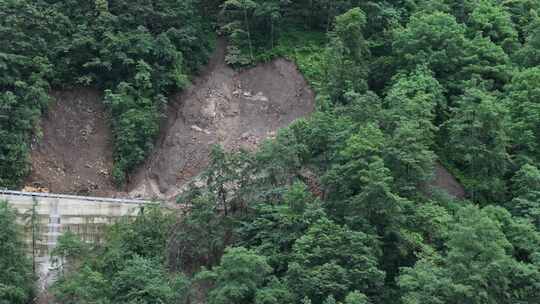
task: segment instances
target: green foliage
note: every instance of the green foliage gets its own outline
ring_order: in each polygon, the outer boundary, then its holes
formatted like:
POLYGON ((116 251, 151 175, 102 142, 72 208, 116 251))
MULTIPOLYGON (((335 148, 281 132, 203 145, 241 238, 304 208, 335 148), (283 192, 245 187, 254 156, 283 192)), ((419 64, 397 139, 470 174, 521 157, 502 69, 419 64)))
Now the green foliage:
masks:
POLYGON ((289 263, 291 259, 291 254, 296 240, 303 236, 309 227, 318 220, 325 216, 325 214, 317 199, 307 190, 304 184, 297 182, 288 188, 283 195, 283 202, 276 207, 270 207, 265 204, 260 204, 255 207, 255 215, 253 220, 249 222, 245 222, 237 231, 241 237, 241 244, 255 249, 261 254, 267 257, 267 262, 273 268, 274 273, 282 275, 286 272, 289 263))
POLYGON ((42 57, 34 57, 17 54, 4 53, 9 50, 4 50, 5 44, 0 47, 0 136, 1 140, 0 145, 0 187, 15 187, 28 173, 29 165, 27 160, 30 148, 29 143, 32 132, 36 126, 42 110, 46 109, 49 99, 47 94, 48 84, 44 79, 45 75, 51 71, 48 61, 42 57))
POLYGON ((16 222, 16 211, 9 206, 7 201, 0 201, 0 296, 0 304, 25 304, 30 300, 34 290, 34 283, 32 271, 32 263, 26 256, 25 247, 20 228, 16 222))
POLYGON ((446 117, 447 104, 442 87, 427 68, 420 67, 409 75, 399 74, 395 77, 396 81, 387 94, 385 100, 385 108, 383 122, 385 129, 392 135, 386 158, 390 168, 394 174, 396 182, 402 194, 414 193, 416 187, 430 179, 432 175, 435 156, 431 150, 434 145, 434 141, 438 128, 435 124, 446 117))
POLYGON ((138 303, 143 304, 174 303, 175 297, 175 292, 172 283, 168 281, 166 273, 162 266, 155 262, 141 257, 135 256, 132 260, 128 261, 124 269, 118 272, 115 276, 112 282, 112 303, 138 303))
POLYGON ((395 29, 393 46, 397 65, 400 69, 411 70, 421 64, 426 64, 429 69, 433 71, 436 78, 450 93, 455 93, 463 90, 469 80, 478 77, 490 82, 495 86, 500 87, 508 80, 507 70, 508 57, 501 47, 493 43, 490 39, 476 35, 470 38, 466 37, 467 26, 457 22, 454 16, 441 12, 420 13, 412 17, 406 28, 395 29))
POLYGON ((471 87, 457 102, 457 107, 452 110, 452 116, 446 123, 448 130, 449 139, 447 147, 449 156, 459 168, 467 168, 467 175, 472 178, 467 185, 473 199, 485 202, 497 202, 504 198, 505 187, 504 176, 509 167, 507 119, 507 110, 505 106, 497 97, 482 89, 471 87))
POLYGON ((71 268, 75 267, 76 261, 87 254, 90 247, 77 237, 77 235, 70 231, 67 231, 58 238, 58 243, 51 253, 52 257, 60 258, 62 262, 62 271, 64 271, 66 267, 71 268))
POLYGON ((206 59, 209 47, 205 24, 212 20, 229 39, 227 62, 238 67, 282 56, 294 61, 318 94, 316 112, 284 129, 254 152, 229 152, 220 147, 213 147, 207 170, 177 199, 186 212, 147 209, 135 221, 118 223, 108 231, 104 242, 90 249, 68 234, 62 238, 56 254, 74 261, 53 289, 61 303, 185 303, 201 300, 189 290, 203 291, 209 303, 385 304, 390 303, 539 303, 540 219, 540 141, 538 95, 539 4, 533 0, 481 1, 418 0, 410 1, 275 0, 125 1, 39 1, 0 1, 0 33, 9 39, 0 48, 0 138, 0 183, 10 185, 24 177, 28 139, 46 103, 48 85, 75 84, 95 85, 106 90, 105 101, 112 113, 116 147, 115 180, 122 183, 126 171, 140 163, 152 147, 168 92, 185 87, 189 77, 206 59), (432 181, 437 158, 466 186, 468 202, 431 190, 434 184, 451 183, 443 175, 432 181))
POLYGON ((227 239, 231 229, 231 225, 227 219, 219 215, 218 207, 215 202, 216 197, 206 193, 193 199, 191 212, 182 219, 180 223, 176 225, 173 233, 169 238, 167 248, 169 255, 168 259, 169 263, 173 269, 194 270, 198 270, 200 266, 210 267, 218 263, 223 251, 227 244, 227 239))
POLYGON ((344 303, 347 304, 368 304, 369 302, 368 298, 363 294, 357 291, 356 291, 349 293, 345 299, 344 303))
POLYGON ((529 221, 536 223, 536 132, 533 82, 537 71, 519 69, 534 65, 534 28, 535 5, 529 1, 416 1, 383 3, 372 1, 321 1, 280 3, 281 20, 276 41, 255 13, 262 3, 254 0, 245 20, 240 10, 226 22, 236 22, 244 32, 249 27, 252 46, 241 46, 236 50, 250 58, 249 63, 282 55, 295 60, 317 91, 319 110, 308 119, 297 121, 250 158, 249 165, 227 167, 230 183, 239 187, 228 187, 227 198, 242 201, 242 212, 227 215, 240 222, 235 242, 264 256, 278 278, 284 277, 297 303, 395 303, 399 297, 405 303, 496 303, 500 298, 503 303, 536 301, 538 231, 529 221), (471 199, 488 207, 481 210, 440 195, 425 196, 438 157, 442 158, 465 186, 471 199), (366 284, 361 281, 351 285, 350 271, 361 262, 342 261, 340 253, 352 258, 363 251, 362 261, 372 261, 373 271, 366 284), (366 238, 358 243, 377 250, 368 253, 359 247, 353 252, 344 234, 366 238), (317 28, 325 30, 327 39, 312 40, 312 31, 317 28), (507 206, 518 218, 491 204, 507 206), (309 41, 307 47, 298 46, 302 40, 309 41), (239 180, 237 174, 253 176, 239 180), (308 189, 320 198, 305 194, 308 189), (516 174, 516 164, 524 167, 516 174))
POLYGON ((180 275, 177 279, 170 279, 161 265, 153 260, 146 259, 135 255, 134 258, 126 262, 125 268, 115 274, 114 278, 108 278, 100 272, 92 269, 90 266, 86 265, 68 277, 60 280, 56 285, 54 289, 56 298, 62 303, 89 303, 103 304, 116 303, 166 304, 179 303, 175 300, 184 298, 185 289, 174 290, 182 285, 178 285, 182 279, 180 275))
POLYGON ((399 280, 399 286, 404 290, 403 303, 510 303, 523 302, 528 303, 537 301, 539 296, 538 283, 540 273, 536 265, 528 263, 521 263, 514 260, 510 254, 512 246, 502 228, 501 222, 488 216, 488 209, 480 210, 474 207, 464 207, 457 215, 458 220, 450 233, 447 252, 442 256, 421 259, 413 268, 405 268, 399 280))
POLYGON ((372 237, 361 232, 354 232, 338 225, 327 219, 323 218, 312 225, 305 235, 296 241, 293 250, 293 255, 287 274, 288 285, 299 295, 306 295, 315 303, 322 303, 329 295, 342 300, 350 291, 358 290, 370 295, 376 295, 382 285, 384 274, 377 266, 377 258, 380 254, 377 241, 372 237))
POLYGON ((506 88, 507 100, 510 110, 510 116, 512 120, 511 129, 512 143, 522 161, 532 160, 537 162, 540 161, 540 103, 538 100, 540 91, 536 85, 540 79, 540 69, 536 68, 531 68, 515 73, 511 82, 506 88))
POLYGON ((361 93, 365 92, 367 87, 364 81, 367 77, 368 73, 366 61, 369 55, 366 41, 364 39, 362 31, 366 24, 366 17, 363 11, 358 8, 354 8, 342 15, 336 17, 334 29, 329 35, 330 40, 326 50, 325 59, 326 64, 324 67, 325 73, 326 91, 334 102, 343 101, 343 93, 351 91, 361 93))
POLYGON ((511 19, 511 15, 504 7, 493 1, 478 1, 473 7, 470 13, 467 21, 468 29, 471 33, 480 32, 485 36, 490 38, 495 43, 501 46, 508 52, 513 52, 517 46, 518 48, 518 34, 511 19))
POLYGON ((533 67, 537 65, 540 61, 540 54, 538 50, 540 42, 540 19, 535 11, 532 11, 532 20, 526 24, 525 31, 526 38, 524 44, 522 48, 516 52, 516 58, 518 62, 522 65, 526 67, 533 67))
POLYGON ((251 36, 250 24, 255 15, 255 11, 259 10, 259 4, 251 0, 228 0, 223 2, 223 12, 228 15, 232 15, 230 17, 233 21, 225 25, 223 28, 231 37, 232 45, 229 46, 228 53, 226 57, 226 63, 233 65, 246 65, 253 62, 253 44, 251 36), (246 49, 247 47, 248 53, 243 55, 242 49, 246 49))
POLYGON ((526 32, 529 24, 531 24, 538 14, 538 10, 540 9, 540 5, 538 2, 530 0, 516 0, 512 1, 506 1, 501 3, 504 8, 509 12, 510 12, 512 20, 516 26, 521 40, 522 39, 527 36, 526 32))
POLYGON ((254 252, 242 247, 228 248, 222 258, 221 264, 210 271, 204 271, 199 274, 199 279, 211 280, 215 286, 208 296, 208 303, 212 304, 239 303, 253 303, 256 297, 259 303, 265 303, 269 296, 268 291, 264 286, 271 272, 271 268, 267 263, 265 258, 258 255, 254 252))
POLYGON ((159 111, 156 104, 162 104, 166 101, 162 95, 155 97, 157 101, 152 100, 150 95, 140 95, 140 92, 127 83, 119 84, 115 93, 107 89, 104 102, 109 105, 113 112, 118 118, 114 124, 116 130, 115 135, 117 151, 121 157, 117 157, 115 167, 113 173, 113 177, 118 184, 123 184, 125 181, 125 171, 144 160, 147 152, 153 147, 153 139, 157 136, 159 129, 159 111))
POLYGON ((436 78, 446 87, 452 87, 455 83, 459 75, 457 75, 464 63, 465 54, 464 54, 466 42, 465 33, 465 26, 458 23, 452 15, 441 12, 435 12, 431 13, 420 13, 411 17, 411 19, 405 28, 397 28, 394 34, 393 48, 398 64, 402 69, 411 70, 420 64, 426 64, 429 69, 433 71, 436 78))
POLYGON ((144 206, 141 213, 133 223, 127 222, 120 222, 111 227, 107 237, 107 242, 102 257, 104 271, 114 271, 118 268, 122 267, 126 260, 134 256, 138 256, 150 259, 157 259, 161 261, 165 260, 165 250, 168 238, 168 232, 175 221, 173 215, 161 210, 156 206, 144 206))
POLYGON ((68 267, 52 288, 55 297, 62 303, 96 303, 100 304, 119 303, 183 303, 189 295, 189 280, 181 274, 170 275, 165 268, 165 250, 169 232, 174 222, 174 218, 168 212, 160 210, 154 207, 144 207, 140 215, 132 222, 127 220, 116 224, 107 232, 105 244, 91 247, 81 242, 75 235, 68 233, 60 237, 58 247, 54 250, 53 254, 66 259, 68 267))
POLYGON ((107 304, 111 303, 110 298, 112 290, 110 284, 100 272, 92 270, 91 266, 84 266, 68 278, 61 278, 59 282, 57 282, 53 289, 56 298, 60 303, 69 304, 107 304))
POLYGON ((296 30, 293 28, 284 30, 280 35, 276 45, 271 50, 263 50, 256 54, 255 61, 268 61, 274 58, 280 57, 284 57, 294 61, 298 66, 303 75, 315 90, 321 89, 324 82, 324 75, 322 66, 324 62, 324 47, 326 43, 326 34, 315 31, 296 30))
POLYGON ((525 163, 512 179, 513 187, 513 199, 508 205, 508 209, 517 215, 530 219, 533 224, 540 230, 540 170, 536 167, 525 163))
POLYGON ((151 149, 159 128, 160 113, 167 100, 164 96, 175 90, 183 89, 188 84, 188 76, 196 71, 208 59, 210 36, 207 32, 206 22, 198 12, 198 1, 185 1, 163 0, 151 2, 141 1, 84 1, 80 3, 73 1, 0 1, 0 32, 6 41, 0 48, 0 134, 4 140, 0 143, 0 186, 16 187, 27 174, 28 145, 40 114, 47 107, 49 83, 57 87, 80 85, 95 86, 106 90, 106 103, 111 107, 115 140, 115 157, 116 165, 113 176, 120 185, 124 182, 126 173, 140 163, 151 149))

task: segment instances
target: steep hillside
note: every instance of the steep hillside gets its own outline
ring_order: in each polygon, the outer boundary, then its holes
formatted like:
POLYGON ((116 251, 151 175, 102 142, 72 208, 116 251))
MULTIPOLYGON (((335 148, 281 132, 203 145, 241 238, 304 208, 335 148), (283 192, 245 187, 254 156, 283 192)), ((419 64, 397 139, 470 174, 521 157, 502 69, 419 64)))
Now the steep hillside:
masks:
POLYGON ((113 155, 112 136, 107 115, 102 100, 102 94, 95 90, 79 89, 65 91, 58 91, 51 93, 54 100, 41 122, 42 135, 34 138, 31 151, 32 169, 31 174, 28 178, 26 184, 29 185, 48 188, 52 192, 73 194, 112 195, 116 192, 110 176, 111 169, 113 165, 113 155))
POLYGON ((457 198, 462 199, 466 198, 466 193, 464 187, 457 180, 444 166, 437 162, 435 165, 435 169, 433 181, 429 185, 445 191, 452 196, 457 198))
POLYGON ((199 78, 194 81, 193 86, 184 92, 173 97, 173 102, 168 111, 168 120, 156 149, 147 162, 131 179, 129 189, 132 196, 168 198, 174 197, 180 187, 202 171, 208 162, 210 150, 213 144, 222 144, 226 150, 234 150, 239 148, 254 149, 263 139, 273 136, 279 128, 286 126, 296 119, 305 116, 314 111, 314 95, 304 79, 293 63, 283 59, 279 59, 241 71, 235 71, 224 63, 225 41, 220 41, 216 51, 206 69, 199 78))
MULTIPOLYGON (((148 161, 132 175, 128 183, 129 196, 152 198, 172 198, 184 184, 203 170, 208 162, 210 150, 213 144, 222 144, 228 151, 240 148, 253 149, 264 139, 273 136, 279 128, 286 126, 296 119, 307 115, 314 110, 314 95, 293 63, 283 59, 277 60, 241 71, 235 71, 224 63, 225 41, 220 41, 215 53, 207 66, 189 89, 172 96, 162 128, 161 135, 148 161)), ((41 122, 42 136, 34 139, 31 156, 32 162, 32 172, 26 185, 45 187, 52 192, 104 196, 128 196, 115 188, 111 176, 113 165, 113 155, 112 136, 106 110, 102 103, 102 95, 97 91, 85 89, 53 92, 54 102, 41 122)))

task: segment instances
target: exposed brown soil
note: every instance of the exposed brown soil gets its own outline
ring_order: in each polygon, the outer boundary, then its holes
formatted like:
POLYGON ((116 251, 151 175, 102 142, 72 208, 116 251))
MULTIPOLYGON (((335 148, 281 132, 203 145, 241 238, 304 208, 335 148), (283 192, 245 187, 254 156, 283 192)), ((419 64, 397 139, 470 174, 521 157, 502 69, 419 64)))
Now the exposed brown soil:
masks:
POLYGON ((113 197, 173 198, 182 186, 202 172, 208 163, 210 150, 213 144, 221 144, 227 151, 241 148, 254 149, 263 140, 274 135, 279 128, 286 126, 296 119, 310 114, 314 109, 314 95, 294 64, 282 58, 241 71, 235 71, 224 63, 226 44, 221 39, 215 53, 206 67, 187 90, 171 97, 160 137, 154 150, 144 164, 130 176, 127 188, 129 193, 119 191, 115 188, 110 175, 113 164, 113 147, 109 121, 102 100, 102 96, 98 91, 78 88, 73 90, 53 92, 54 101, 41 122, 43 136, 35 138, 32 147, 32 171, 26 182, 28 186, 49 188, 50 192, 113 197))
POLYGON ((77 88, 73 90, 52 92, 54 100, 50 106, 48 112, 41 121, 42 134, 41 138, 37 137, 33 140, 31 153, 32 171, 26 182, 27 185, 49 188, 50 192, 102 196, 113 196, 116 191, 110 176, 110 172, 113 165, 113 154, 112 137, 101 94, 95 90, 77 88))
POLYGON ((217 49, 208 66, 190 88, 180 94, 173 96, 168 111, 168 119, 163 128, 162 135, 154 152, 143 166, 130 178, 129 191, 131 196, 139 197, 169 199, 175 196, 181 187, 200 173, 208 164, 210 150, 213 144, 221 144, 227 151, 242 148, 253 149, 265 138, 272 137, 279 128, 286 126, 296 119, 308 115, 314 111, 314 95, 295 65, 287 60, 280 59, 241 71, 235 71, 224 63, 225 43, 220 41, 217 49))
POLYGON ((465 198, 466 193, 464 188, 448 170, 439 163, 436 163, 435 168, 434 180, 432 181, 431 186, 445 191, 452 196, 461 199, 465 198))
MULTIPOLYGON (((131 176, 127 189, 129 193, 119 191, 115 188, 110 175, 113 164, 113 147, 109 121, 102 100, 102 94, 95 90, 80 89, 53 92, 54 101, 41 122, 42 136, 33 140, 31 153, 32 171, 25 185, 48 188, 51 192, 114 197, 134 197, 170 199, 177 195, 182 187, 204 170, 208 163, 212 144, 221 144, 226 150, 235 150, 240 148, 255 149, 262 140, 273 136, 279 128, 286 126, 296 119, 310 114, 314 109, 314 95, 294 64, 282 58, 241 71, 235 71, 224 63, 225 43, 220 40, 217 49, 207 66, 195 80, 192 86, 183 92, 172 96, 160 137, 153 152, 144 164, 131 176)), ((444 190, 454 197, 465 198, 464 187, 438 162, 435 167, 435 177, 430 186, 444 190)))

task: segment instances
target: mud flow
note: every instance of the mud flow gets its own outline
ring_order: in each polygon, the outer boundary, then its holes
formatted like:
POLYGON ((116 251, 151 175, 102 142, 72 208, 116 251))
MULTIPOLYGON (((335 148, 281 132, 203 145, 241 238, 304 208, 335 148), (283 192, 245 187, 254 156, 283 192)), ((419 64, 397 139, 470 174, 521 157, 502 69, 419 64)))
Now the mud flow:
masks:
POLYGON ((180 94, 173 96, 168 111, 168 118, 154 152, 143 167, 130 178, 129 195, 135 197, 170 199, 178 193, 180 188, 200 173, 208 164, 210 150, 213 144, 220 144, 229 151, 241 148, 253 150, 264 139, 274 136, 277 130, 288 125, 296 119, 308 115, 314 111, 314 95, 294 63, 281 58, 246 70, 236 71, 224 64, 225 46, 221 40, 208 66, 190 88, 180 94))
POLYGON ((55 100, 41 123, 42 136, 37 136, 32 146, 32 172, 27 181, 27 186, 59 193, 100 196, 172 199, 183 186, 203 171, 207 165, 212 144, 220 144, 229 151, 243 148, 254 150, 262 140, 274 136, 277 130, 288 125, 297 118, 306 116, 314 111, 314 95, 294 63, 280 59, 237 72, 224 63, 226 44, 220 41, 209 63, 189 88, 180 93, 171 96, 159 138, 147 161, 130 176, 126 189, 128 193, 115 189, 110 173, 113 166, 113 140, 101 95, 96 91, 81 89, 52 93, 55 100))
POLYGON ((81 89, 67 91, 53 92, 52 96, 54 100, 41 121, 38 133, 32 141, 31 148, 32 171, 26 182, 26 189, 42 190, 59 193, 84 195, 111 196, 117 192, 112 182, 110 174, 113 163, 113 153, 112 136, 106 111, 102 101, 102 96, 97 90, 81 89))
POLYGON ((434 179, 431 183, 431 186, 445 191, 450 195, 456 198, 460 199, 464 199, 466 196, 466 192, 464 187, 459 182, 441 163, 437 162, 435 165, 434 179))

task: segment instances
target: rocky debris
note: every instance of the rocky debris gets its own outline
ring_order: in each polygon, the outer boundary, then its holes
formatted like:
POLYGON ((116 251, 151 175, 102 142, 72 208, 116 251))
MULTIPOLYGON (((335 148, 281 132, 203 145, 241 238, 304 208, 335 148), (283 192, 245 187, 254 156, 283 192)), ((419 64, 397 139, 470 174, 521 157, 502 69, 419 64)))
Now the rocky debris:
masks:
POLYGON ((237 85, 238 88, 232 92, 233 96, 238 97, 242 97, 247 100, 251 101, 260 102, 268 102, 269 98, 264 95, 264 93, 259 91, 257 94, 254 94, 250 91, 243 91, 240 84, 237 85))
POLYGON ((44 187, 39 187, 29 186, 27 185, 20 191, 24 192, 41 193, 48 193, 50 192, 48 188, 44 187))
POLYGON ((466 197, 466 192, 464 187, 457 180, 441 163, 437 162, 435 165, 435 171, 434 178, 431 182, 429 186, 439 189, 443 190, 455 198, 462 199, 466 197))
POLYGON ((249 149, 256 148, 261 140, 262 139, 253 134, 249 132, 246 132, 241 135, 234 148, 237 150, 240 148, 249 149))
POLYGON ((118 193, 110 175, 113 167, 113 137, 109 126, 106 109, 102 102, 102 96, 99 91, 81 88, 76 88, 71 90, 55 91, 51 94, 55 101, 51 103, 49 110, 39 123, 43 133, 41 138, 34 138, 31 151, 32 171, 25 183, 30 185, 34 182, 42 182, 51 192, 69 194, 83 194, 95 196, 112 196, 118 193))
POLYGON ((303 168, 300 172, 299 174, 299 178, 305 183, 308 188, 308 189, 314 196, 320 198, 321 200, 324 196, 324 193, 321 185, 320 180, 316 174, 310 170, 306 168, 303 168))
POLYGON ((193 86, 171 98, 167 121, 156 148, 143 167, 130 178, 129 194, 150 198, 157 197, 172 200, 184 187, 201 173, 207 165, 212 145, 219 144, 229 151, 244 149, 253 151, 267 138, 275 136, 277 130, 288 125, 296 119, 310 114, 314 109, 314 95, 295 65, 289 61, 280 59, 241 71, 236 71, 224 64, 225 43, 221 41, 210 63, 201 76, 193 81, 193 86))
POLYGON ((209 135, 211 134, 211 132, 207 130, 201 128, 196 125, 192 125, 191 128, 191 129, 197 132, 199 132, 209 135))
POLYGON ((245 99, 247 99, 251 101, 260 102, 267 102, 269 101, 268 97, 264 96, 265 95, 261 92, 260 92, 253 96, 251 94, 250 96, 245 99))

